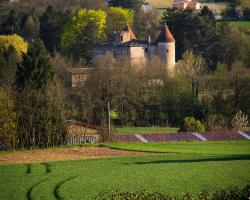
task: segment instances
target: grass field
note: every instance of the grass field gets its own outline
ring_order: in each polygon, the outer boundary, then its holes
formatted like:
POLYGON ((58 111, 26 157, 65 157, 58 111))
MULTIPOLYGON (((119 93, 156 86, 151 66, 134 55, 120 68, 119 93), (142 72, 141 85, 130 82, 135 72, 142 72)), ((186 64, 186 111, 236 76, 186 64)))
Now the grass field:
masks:
POLYGON ((146 0, 146 2, 148 2, 152 7, 157 8, 166 8, 173 7, 173 4, 174 0, 146 0))
POLYGON ((116 128, 117 134, 136 134, 153 133, 176 133, 178 130, 178 128, 165 128, 149 127, 124 127, 120 128, 116 128))
POLYGON ((240 141, 232 142, 228 141, 225 141, 221 142, 207 142, 203 143, 199 142, 183 142, 161 143, 118 143, 108 144, 107 146, 111 147, 112 148, 128 150, 135 151, 154 152, 163 153, 177 153, 194 154, 219 155, 250 155, 250 142, 248 141, 240 141))
POLYGON ((250 21, 233 21, 235 22, 230 22, 230 24, 231 26, 245 28, 250 29, 250 21))
MULTIPOLYGON (((205 5, 209 7, 209 9, 211 9, 214 13, 218 13, 219 14, 223 11, 225 10, 228 5, 228 3, 211 3, 211 1, 199 1, 203 3, 201 3, 201 7, 205 6, 205 5)), ((173 6, 174 0, 146 0, 146 2, 148 2, 152 7, 161 9, 168 8, 172 8, 173 6)))
MULTIPOLYGON (((1 182, 0 183, 0 200, 15 199, 67 199, 71 200, 76 199, 82 199, 86 200, 91 199, 100 191, 104 191, 110 189, 119 189, 123 191, 132 191, 145 189, 151 192, 156 191, 170 194, 176 196, 189 192, 195 195, 202 190, 206 190, 213 191, 222 188, 226 188, 232 185, 237 186, 243 186, 250 183, 250 159, 249 142, 223 142, 219 143, 205 143, 205 145, 196 143, 185 143, 167 144, 161 143, 158 148, 154 143, 147 147, 148 150, 157 151, 157 149, 167 153, 170 148, 181 154, 164 154, 153 156, 130 157, 69 161, 37 164, 15 165, 0 165, 1 182), (196 154, 189 153, 192 149, 196 151, 196 154)), ((143 147, 138 145, 140 144, 134 144, 140 151, 143 147)))

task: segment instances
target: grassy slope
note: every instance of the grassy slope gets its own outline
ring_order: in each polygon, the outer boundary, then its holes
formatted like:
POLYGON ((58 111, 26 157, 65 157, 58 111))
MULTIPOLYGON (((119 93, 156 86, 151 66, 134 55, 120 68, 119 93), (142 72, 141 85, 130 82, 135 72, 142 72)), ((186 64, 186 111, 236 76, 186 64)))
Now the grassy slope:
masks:
POLYGON ((156 8, 165 8, 172 7, 173 5, 174 0, 146 0, 146 2, 147 2, 152 6, 156 8))
MULTIPOLYGON (((0 165, 1 182, 0 183, 0 199, 71 199, 82 199, 86 200, 90 199, 100 191, 106 190, 110 188, 130 191, 144 189, 151 191, 156 191, 178 195, 185 192, 189 192, 194 194, 204 189, 211 191, 216 189, 228 187, 232 185, 242 186, 250 182, 250 173, 249 169, 250 163, 250 158, 249 143, 245 142, 219 143, 218 149, 227 155, 211 155, 207 154, 215 148, 215 145, 207 145, 202 149, 206 149, 204 154, 180 154, 123 158, 96 159, 90 160, 72 161, 58 162, 46 164, 18 165, 0 165), (239 156, 232 156, 237 154, 239 156)), ((189 149, 196 149, 198 144, 193 143, 189 143, 189 149)), ((187 144, 181 143, 179 145, 185 147, 182 152, 187 152, 187 144)), ((162 148, 160 144, 159 148, 162 148)))
MULTIPOLYGON (((214 12, 216 13, 220 13, 224 10, 225 10, 228 4, 229 3, 211 3, 211 1, 197 1, 202 3, 201 4, 202 7, 206 5, 214 12)), ((173 6, 174 0, 146 0, 146 2, 148 2, 152 7, 159 8, 172 8, 173 6)))
POLYGON ((149 127, 148 128, 146 127, 125 127, 121 128, 116 128, 118 134, 135 134, 152 133, 176 133, 178 130, 178 128, 157 128, 151 127, 153 128, 149 127))
POLYGON ((231 27, 232 26, 246 28, 250 29, 250 21, 236 21, 234 22, 230 22, 231 27))

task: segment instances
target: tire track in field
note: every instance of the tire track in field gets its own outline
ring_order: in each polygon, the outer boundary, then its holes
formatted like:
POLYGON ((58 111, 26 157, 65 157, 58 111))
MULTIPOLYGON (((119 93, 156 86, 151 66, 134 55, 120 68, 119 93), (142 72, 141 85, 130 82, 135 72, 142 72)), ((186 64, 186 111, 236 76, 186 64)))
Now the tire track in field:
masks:
POLYGON ((33 165, 29 164, 24 165, 26 166, 26 174, 30 174, 32 171, 32 166, 33 165))
POLYGON ((34 189, 34 188, 47 181, 48 181, 47 177, 46 179, 41 180, 36 183, 29 188, 26 194, 26 196, 27 200, 33 200, 32 196, 32 192, 34 189))
MULTIPOLYGON (((26 175, 33 174, 31 175, 36 175, 36 173, 34 173, 34 168, 36 167, 43 166, 45 170, 45 174, 51 173, 52 172, 51 167, 51 165, 47 163, 42 163, 38 165, 27 164, 25 165, 26 167, 26 175)), ((48 178, 41 180, 36 183, 29 188, 26 194, 26 196, 27 200, 31 200, 33 199, 32 196, 32 192, 36 187, 45 182, 49 180, 48 178)))
POLYGON ((60 187, 67 182, 68 182, 74 179, 80 175, 75 175, 77 176, 73 176, 61 181, 55 186, 54 191, 54 197, 58 200, 63 200, 63 197, 60 196, 59 191, 60 187))
POLYGON ((45 170, 46 175, 47 174, 52 172, 51 165, 48 163, 40 163, 39 165, 35 164, 36 165, 29 164, 25 164, 26 168, 26 174, 30 174, 32 173, 33 175, 34 171, 35 166, 36 167, 43 166, 45 170))
POLYGON ((52 172, 51 165, 48 163, 41 163, 41 166, 42 164, 45 168, 46 175, 47 174, 52 172))

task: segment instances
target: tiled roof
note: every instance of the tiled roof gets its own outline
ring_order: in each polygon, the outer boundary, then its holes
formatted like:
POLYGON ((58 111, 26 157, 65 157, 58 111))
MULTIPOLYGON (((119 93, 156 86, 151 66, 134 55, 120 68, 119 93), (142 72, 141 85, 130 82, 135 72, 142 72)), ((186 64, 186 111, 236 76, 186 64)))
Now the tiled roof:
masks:
POLYGON ((162 30, 157 40, 157 42, 175 42, 175 40, 171 33, 166 25, 165 25, 162 30))
POLYGON ((136 40, 136 37, 129 25, 127 23, 125 30, 123 30, 129 32, 130 36, 130 40, 136 40))
POLYGON ((111 47, 126 47, 141 46, 146 46, 148 45, 148 41, 140 40, 138 40, 134 39, 123 43, 120 43, 118 44, 112 41, 110 42, 104 42, 96 44, 94 45, 96 46, 111 47))

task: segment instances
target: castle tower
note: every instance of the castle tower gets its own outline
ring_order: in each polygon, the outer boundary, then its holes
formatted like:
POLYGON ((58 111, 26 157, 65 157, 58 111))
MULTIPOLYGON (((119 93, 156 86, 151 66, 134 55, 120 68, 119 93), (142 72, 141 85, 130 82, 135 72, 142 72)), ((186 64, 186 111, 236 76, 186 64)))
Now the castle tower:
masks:
POLYGON ((119 32, 120 31, 116 32, 115 33, 115 42, 119 44, 120 43, 122 43, 127 42, 132 40, 136 40, 136 37, 129 25, 127 23, 127 25, 124 30, 125 31, 119 32))
POLYGON ((164 25, 164 26, 156 42, 157 42, 157 53, 160 58, 166 63, 166 69, 167 73, 172 73, 175 69, 175 40, 171 33, 166 25, 164 25))

